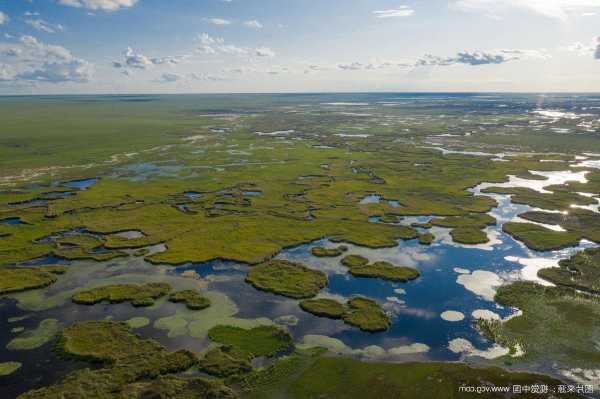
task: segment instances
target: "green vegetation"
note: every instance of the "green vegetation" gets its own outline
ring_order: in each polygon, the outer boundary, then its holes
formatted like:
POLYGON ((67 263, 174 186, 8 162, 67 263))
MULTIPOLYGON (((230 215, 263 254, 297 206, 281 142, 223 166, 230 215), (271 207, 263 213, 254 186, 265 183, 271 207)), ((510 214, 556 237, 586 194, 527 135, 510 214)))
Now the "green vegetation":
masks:
POLYGON ((600 294, 600 249, 596 248, 591 248, 576 253, 571 258, 559 261, 559 268, 546 268, 538 271, 538 276, 558 285, 570 287, 578 290, 590 292, 596 294, 600 294))
POLYGON ((217 380, 202 378, 183 378, 170 375, 165 375, 151 381, 132 384, 125 386, 118 399, 145 399, 149 398, 158 399, 170 399, 174 398, 181 399, 234 399, 238 397, 236 393, 221 382, 217 380))
POLYGON ((130 328, 135 329, 142 328, 150 324, 150 319, 149 319, 145 317, 134 317, 126 321, 127 324, 130 328))
POLYGON ((300 307, 305 311, 320 317, 326 317, 334 319, 340 319, 347 310, 346 306, 333 299, 323 298, 316 299, 311 299, 305 300, 300 302, 300 307))
POLYGON ((335 319, 343 319, 345 323, 355 326, 364 331, 372 332, 383 331, 387 330, 391 322, 389 318, 377 303, 373 300, 361 297, 356 297, 349 300, 346 304, 342 304, 335 300, 326 298, 311 299, 300 302, 300 307, 304 310, 317 316, 335 319))
POLYGON ((600 355, 596 349, 596 332, 600 327, 600 304, 596 297, 580 294, 570 288, 548 287, 528 282, 515 282, 510 285, 499 287, 495 300, 502 305, 520 308, 523 314, 496 325, 488 336, 500 343, 517 343, 525 352, 525 356, 511 359, 513 361, 539 360, 544 359, 574 367, 591 367, 600 361, 600 355))
POLYGON ((18 362, 4 362, 0 363, 0 376, 6 376, 11 374, 18 370, 20 368, 21 368, 22 364, 18 362))
POLYGON ((291 347, 292 343, 292 336, 286 331, 274 326, 261 326, 249 329, 245 329, 237 327, 220 325, 213 328, 209 331, 209 338, 213 341, 225 345, 230 346, 236 350, 249 354, 251 357, 272 356, 279 352, 284 351, 291 347))
POLYGON ((567 231, 567 233, 580 239, 586 239, 600 244, 600 214, 598 213, 583 209, 573 209, 566 213, 527 212, 518 216, 524 219, 535 222, 553 225, 559 225, 567 231))
POLYGON ((423 245, 430 245, 432 244, 435 237, 432 233, 425 233, 419 235, 419 243, 423 245))
POLYGON ((489 242, 489 239, 486 233, 483 231, 473 227, 459 227, 451 230, 450 234, 455 242, 463 244, 470 245, 483 244, 489 242))
POLYGON ((573 192, 564 191, 564 188, 555 190, 551 193, 541 193, 532 189, 520 187, 511 187, 507 188, 499 187, 488 187, 481 192, 489 193, 504 194, 511 195, 511 202, 518 204, 522 204, 529 205, 536 208, 551 210, 570 210, 572 205, 579 205, 583 206, 596 204, 595 200, 591 198, 582 196, 573 192))
POLYGON ((365 266, 351 267, 349 271, 354 277, 362 277, 379 278, 392 281, 405 282, 418 278, 420 275, 419 271, 411 267, 397 266, 385 261, 379 261, 365 266))
POLYGON ((0 268, 0 295, 17 292, 47 287, 57 281, 57 276, 55 275, 64 273, 64 269, 57 267, 48 267, 28 268, 20 267, 18 268, 0 268))
POLYGON ((546 251, 555 250, 578 245, 581 237, 576 234, 565 232, 555 231, 536 224, 526 223, 508 222, 503 225, 503 231, 512 236, 516 239, 522 241, 528 248, 539 251, 546 251))
POLYGON ((171 285, 164 283, 150 283, 142 285, 128 284, 107 285, 76 293, 72 298, 74 303, 86 305, 91 305, 106 301, 110 303, 116 303, 131 302, 132 306, 140 307, 153 305, 155 300, 168 294, 171 289, 171 285))
MULTIPOLYGON (((318 351, 306 353, 297 352, 263 369, 254 372, 245 377, 242 386, 242 398, 265 399, 284 397, 292 399, 325 398, 348 398, 349 392, 355 398, 408 399, 425 397, 435 399, 470 399, 482 397, 481 393, 459 391, 461 387, 494 386, 507 386, 520 385, 524 386, 541 385, 556 386, 562 384, 558 380, 548 377, 534 374, 509 372, 499 368, 475 368, 459 363, 439 363, 435 362, 417 363, 384 363, 364 362, 350 358, 322 356, 318 351)), ((492 394, 483 395, 487 398, 506 398, 504 393, 492 394)), ((534 398, 540 395, 533 393, 519 395, 520 398, 534 398)), ((565 394, 564 398, 576 398, 577 394, 565 394)))
POLYGON ((51 341, 55 337, 62 327, 61 323, 55 319, 46 319, 41 321, 36 329, 24 332, 11 340, 6 347, 10 350, 31 350, 39 347, 51 341))
POLYGON ((323 272, 310 269, 301 264, 282 260, 273 260, 251 268, 245 280, 254 286, 255 288, 298 299, 313 297, 323 288, 327 285, 327 277, 323 272))
POLYGON ((232 347, 228 346, 223 346, 210 350, 199 362, 199 367, 201 371, 214 376, 223 378, 248 373, 253 369, 248 354, 240 350, 236 350, 232 347))
POLYGON ((312 254, 317 257, 336 257, 341 255, 348 250, 348 246, 340 246, 333 248, 327 248, 318 246, 312 248, 311 251, 312 254))
POLYGON ((388 262, 381 261, 370 264, 368 259, 359 255, 349 255, 342 259, 341 263, 349 268, 349 272, 356 277, 361 277, 380 278, 391 281, 406 282, 418 278, 420 274, 416 269, 410 267, 396 266, 388 262))
POLYGON ((188 309, 195 310, 200 310, 208 308, 210 305, 210 300, 197 291, 191 290, 186 290, 173 293, 169 296, 169 301, 176 303, 183 302, 185 303, 188 309))
POLYGON ((369 263, 368 259, 360 255, 348 255, 341 260, 341 263, 345 266, 351 268, 365 266, 369 263))
POLYGON ((348 310, 342 317, 345 323, 355 326, 364 331, 375 332, 384 331, 388 329, 391 323, 390 319, 377 303, 373 300, 361 297, 355 297, 347 302, 348 310))
MULTIPOLYGON (((188 387, 191 382, 172 375, 166 380, 161 378, 177 372, 185 371, 195 364, 196 360, 193 354, 184 350, 170 353, 155 341, 141 339, 130 331, 126 324, 107 321, 92 321, 77 323, 65 329, 57 345, 57 349, 65 355, 101 364, 100 368, 90 369, 86 368, 72 372, 66 376, 64 380, 48 387, 28 392, 18 398, 23 399, 46 399, 63 397, 108 398, 143 397, 144 396, 127 396, 126 392, 146 391, 147 385, 155 385, 161 389, 167 389, 177 387, 188 387)), ((199 386, 206 385, 198 381, 199 386)), ((207 387, 212 384, 206 381, 207 387)))

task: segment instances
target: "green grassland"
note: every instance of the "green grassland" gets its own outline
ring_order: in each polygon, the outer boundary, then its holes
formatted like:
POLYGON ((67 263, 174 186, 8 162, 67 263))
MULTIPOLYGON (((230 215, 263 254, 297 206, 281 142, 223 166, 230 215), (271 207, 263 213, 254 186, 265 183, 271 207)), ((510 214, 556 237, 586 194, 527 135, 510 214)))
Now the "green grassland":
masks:
POLYGON ((520 309, 523 314, 496 325, 487 331, 487 335, 500 343, 517 343, 525 352, 524 356, 511 359, 511 361, 525 362, 526 361, 559 363, 573 367, 590 367, 600 362, 600 355, 596 348, 597 331, 600 327, 600 303, 597 297, 581 294, 570 288, 548 287, 529 282, 517 282, 499 288, 495 298, 498 303, 520 309))
MULTIPOLYGON (((320 351, 298 352, 268 367, 249 374, 241 385, 243 398, 278 398, 283 397, 297 399, 322 397, 327 398, 347 398, 350 394, 356 398, 409 399, 425 397, 435 399, 466 399, 484 397, 482 393, 468 392, 461 392, 459 387, 478 386, 503 386, 544 384, 553 387, 559 385, 559 381, 546 376, 524 373, 511 373, 499 368, 474 368, 458 363, 405 363, 401 364, 366 362, 340 357, 323 356, 320 351)), ((504 398, 506 394, 485 393, 486 398, 504 398)), ((535 398, 540 394, 522 394, 519 398, 535 398)), ((577 397, 577 394, 565 394, 564 398, 577 397)))
MULTIPOLYGON (((600 140, 592 135, 552 135, 541 131, 529 132, 519 113, 487 114, 463 123, 465 108, 432 109, 430 105, 389 108, 389 119, 368 121, 369 140, 335 135, 351 131, 358 119, 318 109, 301 113, 295 96, 102 96, 0 98, 0 221, 19 219, 19 224, 0 223, 0 295, 58 285, 66 290, 51 297, 57 303, 72 296, 76 303, 127 302, 144 307, 171 293, 171 286, 150 281, 112 281, 83 288, 74 273, 86 274, 84 267, 60 276, 65 269, 23 266, 24 262, 52 255, 69 260, 126 262, 132 253, 154 264, 177 265, 223 259, 250 264, 246 281, 259 289, 297 299, 314 298, 327 284, 327 275, 300 264, 273 259, 282 249, 326 238, 341 245, 337 248, 312 248, 315 256, 342 256, 344 243, 373 248, 394 247, 401 240, 418 240, 423 245, 431 245, 436 238, 416 228, 445 227, 455 242, 469 245, 487 242, 486 229, 497 222, 487 214, 497 204, 491 197, 476 195, 467 190, 482 182, 503 183, 509 175, 536 178, 529 170, 564 170, 580 151, 600 151, 600 140), (511 162, 495 162, 492 157, 442 153, 430 148, 429 135, 453 132, 461 139, 438 139, 460 149, 532 153, 504 157, 511 162), (399 223, 407 216, 434 216, 427 225, 404 226, 399 223), (98 182, 86 189, 68 188, 66 181, 96 177, 98 182), (360 203, 368 195, 376 195, 381 201, 360 203), (294 138, 270 132, 294 130, 294 138), (155 244, 164 244, 165 251, 149 251, 155 244), (491 127, 486 121, 491 114, 497 120, 491 127), (518 135, 510 125, 524 125, 518 135), (433 116, 427 120, 413 117, 420 114, 433 116), (559 151, 561 155, 534 152, 559 151)), ((12 349, 34 348, 59 337, 56 348, 62 355, 96 363, 94 367, 75 370, 53 385, 23 394, 22 399, 81 397, 102 399, 115 398, 295 397, 346 397, 349 391, 360 397, 395 397, 470 398, 478 395, 457 393, 460 385, 557 383, 550 378, 495 369, 474 369, 462 364, 423 363, 387 364, 324 356, 323 350, 299 351, 274 360, 294 347, 289 333, 273 326, 246 328, 232 326, 235 313, 214 316, 225 300, 214 293, 189 290, 187 285, 167 298, 180 303, 177 315, 156 320, 154 326, 168 331, 169 337, 188 331, 195 338, 209 337, 213 345, 199 361, 190 351, 169 352, 156 342, 135 335, 127 324, 107 321, 79 322, 65 328, 52 318, 14 337, 12 349), (252 370, 253 357, 270 357, 267 367, 252 370), (180 375, 194 366, 215 378, 180 375), (204 326, 203 313, 212 313, 204 326)), ((526 283, 517 283, 498 289, 498 302, 523 309, 523 315, 488 328, 486 335, 500 343, 517 343, 527 352, 523 360, 552 359, 583 367, 600 361, 593 349, 598 317, 597 300, 565 288, 548 288, 526 283)), ((568 214, 529 212, 520 216, 528 221, 562 225, 567 232, 556 232, 531 223, 506 223, 503 230, 533 249, 546 250, 566 247, 585 239, 600 243, 598 214, 583 209, 568 209, 568 214)), ((301 302, 303 309, 324 317, 340 318, 346 323, 372 333, 389 329, 390 317, 372 300, 355 296, 345 304, 318 299, 301 302)), ((552 188, 552 194, 493 187, 486 191, 510 194, 516 202, 562 212, 572 204, 589 205, 595 201, 576 192, 600 193, 600 172, 588 171, 588 184, 572 183, 552 188)), ((354 276, 406 281, 419 277, 419 271, 350 255, 341 261, 354 276)), ((594 281, 578 282, 596 274, 587 263, 575 259, 544 276, 560 284, 595 289, 594 281), (582 276, 566 280, 575 267, 582 276)), ((324 95, 302 95, 301 100, 310 107, 337 97, 324 95)), ((41 290, 25 292, 42 302, 41 290)), ((349 99, 361 101, 369 95, 348 95, 349 99)))
POLYGON ((23 99, 2 109, 4 125, 0 135, 0 185, 0 217, 20 217, 26 224, 0 226, 0 264, 11 264, 53 253, 67 258, 104 260, 123 255, 124 249, 167 243, 168 251, 147 256, 151 262, 177 264, 221 258, 260 264, 284 248, 324 237, 375 248, 394 246, 397 240, 420 237, 413 228, 393 224, 368 222, 370 216, 436 215, 457 218, 437 221, 445 224, 452 220, 469 231, 457 231, 456 239, 471 243, 483 241, 484 216, 496 203, 489 197, 473 195, 465 190, 482 181, 502 182, 508 174, 524 175, 529 170, 554 170, 558 165, 540 161, 541 156, 516 157, 510 162, 493 162, 489 158, 446 154, 395 140, 394 126, 378 131, 368 141, 334 136, 326 133, 316 137, 314 130, 335 132, 344 124, 336 115, 306 116, 276 113, 274 104, 265 99, 253 103, 244 98, 227 103, 226 96, 210 100, 203 98, 171 98, 167 97, 49 100, 37 105, 24 121, 23 99), (45 197, 45 193, 65 188, 44 185, 83 177, 102 177, 98 183, 86 190, 75 190, 75 195, 31 204, 26 201, 45 197), (84 228, 97 234, 95 239, 42 240, 54 233, 84 228), (296 129, 301 140, 282 140, 274 136, 256 136, 255 131, 271 132, 278 129, 296 129), (401 207, 392 208, 387 202, 359 205, 360 199, 369 192, 397 201, 401 207), (143 231, 142 237, 127 239, 112 233, 131 230, 143 231), (139 168, 151 163, 157 172, 140 178, 139 168), (187 190, 202 194, 197 199, 184 196, 187 190), (260 106, 265 106, 266 112, 254 114, 260 106), (261 195, 245 195, 249 189, 261 195), (324 150, 315 145, 329 145, 324 150))
POLYGON ((596 294, 600 294, 600 249, 588 249, 578 252, 568 259, 560 260, 558 268, 547 268, 539 270, 537 275, 557 285, 570 287, 579 290, 585 291, 596 294))

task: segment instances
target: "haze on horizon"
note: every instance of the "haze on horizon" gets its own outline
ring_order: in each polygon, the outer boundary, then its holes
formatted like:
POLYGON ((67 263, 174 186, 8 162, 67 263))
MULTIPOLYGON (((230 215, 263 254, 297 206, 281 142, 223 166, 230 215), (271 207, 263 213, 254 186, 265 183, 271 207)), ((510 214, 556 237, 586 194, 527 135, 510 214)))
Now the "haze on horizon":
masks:
POLYGON ((0 0, 0 94, 288 92, 401 91, 475 91, 600 92, 600 0, 356 0, 343 2, 330 0, 124 0, 0 0))

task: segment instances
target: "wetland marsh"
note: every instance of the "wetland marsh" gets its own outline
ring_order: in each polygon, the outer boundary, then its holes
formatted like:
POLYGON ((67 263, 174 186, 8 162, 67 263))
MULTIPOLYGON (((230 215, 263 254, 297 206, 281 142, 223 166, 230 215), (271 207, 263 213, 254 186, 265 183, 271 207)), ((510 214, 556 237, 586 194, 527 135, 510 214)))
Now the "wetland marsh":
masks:
POLYGON ((0 348, 0 388, 7 398, 58 398, 64 391, 97 398, 192 397, 342 397, 347 385, 362 393, 367 385, 380 397, 412 398, 414 384, 427 387, 432 398, 477 397, 472 395, 455 396, 459 386, 483 384, 585 384, 600 392, 600 264, 597 247, 600 242, 600 98, 586 95, 546 95, 542 106, 538 95, 414 94, 305 94, 301 95, 206 95, 138 96, 145 101, 131 101, 125 96, 0 97, 0 348))

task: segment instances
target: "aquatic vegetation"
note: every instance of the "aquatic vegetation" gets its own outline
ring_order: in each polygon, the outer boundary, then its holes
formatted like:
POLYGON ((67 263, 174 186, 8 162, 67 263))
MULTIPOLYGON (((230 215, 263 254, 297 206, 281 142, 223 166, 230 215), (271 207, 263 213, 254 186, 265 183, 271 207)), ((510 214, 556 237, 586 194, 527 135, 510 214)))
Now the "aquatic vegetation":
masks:
POLYGON ((184 302, 187 308, 193 310, 200 310, 205 309, 211 305, 210 300, 197 291, 191 290, 185 290, 172 293, 169 297, 169 301, 176 303, 184 302))
POLYGON ((563 187, 559 186, 563 190, 555 190, 550 193, 543 193, 529 188, 519 187, 495 187, 491 186, 482 190, 482 192, 500 194, 511 195, 511 203, 528 205, 535 208, 551 210, 569 210, 572 205, 592 205, 597 202, 591 198, 583 196, 573 192, 564 191, 563 187))
POLYGON ((238 350, 237 350, 230 346, 221 346, 207 352, 204 357, 200 360, 198 365, 200 370, 206 373, 214 376, 223 378, 247 373, 252 370, 252 365, 250 361, 248 353, 238 350))
POLYGON ((311 269, 301 264, 282 260, 272 260, 260 265, 252 267, 245 280, 256 288, 297 299, 308 298, 315 296, 319 291, 327 285, 327 276, 323 272, 311 269))
POLYGON ((188 378, 171 375, 160 376, 154 380, 145 382, 140 382, 128 385, 124 387, 120 395, 121 398, 142 399, 150 398, 163 399, 179 398, 184 399, 234 399, 239 396, 231 389, 218 380, 198 377, 192 378, 188 378))
POLYGON ((341 263, 345 266, 351 268, 365 266, 369 263, 368 259, 360 255, 348 255, 341 260, 341 263))
MULTIPOLYGON (((419 397, 427 397, 443 399, 468 397, 480 395, 467 393, 457 396, 461 386, 507 386, 520 385, 524 386, 539 385, 557 386, 561 383, 554 378, 528 373, 508 372, 499 368, 477 368, 459 363, 389 363, 365 362, 345 357, 324 356, 318 351, 297 352, 263 369, 254 372, 245 377, 242 384, 244 396, 250 398, 267 398, 284 397, 299 399, 318 397, 337 398, 348 398, 348 392, 352 392, 352 397, 365 397, 411 399, 419 397)), ((502 398, 504 394, 493 395, 489 394, 490 398, 502 398)), ((571 397, 575 398, 578 394, 565 394, 565 398, 571 397)))
POLYGON ((252 357, 267 356, 272 356, 279 352, 284 351, 292 346, 292 337, 287 331, 275 326, 260 326, 248 329, 233 326, 219 325, 211 329, 208 334, 209 338, 213 341, 225 345, 230 346, 236 350, 241 351, 248 354, 252 357))
POLYGON ((308 312, 317 316, 326 317, 334 319, 340 319, 343 315, 348 310, 346 306, 333 299, 325 298, 318 298, 316 299, 310 299, 302 301, 299 304, 302 309, 308 312))
POLYGON ((349 249, 345 246, 340 246, 332 248, 326 248, 317 246, 312 248, 311 251, 312 254, 317 257, 336 257, 341 255, 349 249))
POLYGON ((350 267, 349 271, 353 276, 358 277, 379 278, 392 281, 405 282, 418 278, 420 275, 419 271, 411 267, 397 266, 385 261, 378 261, 364 266, 350 267))
POLYGON ((600 293, 600 249, 596 248, 590 248, 576 253, 568 259, 560 260, 558 268, 546 268, 538 271, 538 276, 555 284, 593 293, 597 294, 600 293))
POLYGON ((485 243, 489 242, 489 238, 485 232, 473 227, 459 227, 451 230, 450 234, 451 234, 453 240, 458 243, 469 245, 485 244, 485 243))
POLYGON ((45 319, 40 322, 37 328, 32 330, 23 332, 9 342, 6 347, 10 350, 31 350, 39 347, 51 341, 55 337, 62 327, 62 325, 57 319, 45 319))
POLYGON ((310 299, 300 302, 300 307, 304 310, 317 316, 335 319, 341 319, 348 324, 357 327, 363 331, 374 332, 387 330, 391 322, 389 318, 377 302, 367 298, 361 297, 356 297, 349 300, 346 304, 342 304, 333 299, 325 298, 310 299))
MULTIPOLYGON (((64 380, 50 386, 28 392, 20 396, 21 399, 31 399, 65 397, 122 397, 123 392, 135 391, 139 386, 135 383, 149 383, 153 380, 169 374, 187 370, 195 364, 196 358, 191 352, 183 350, 170 353, 155 341, 142 339, 132 333, 125 323, 119 323, 108 321, 91 321, 77 323, 64 329, 56 348, 65 355, 93 362, 100 362, 102 367, 93 369, 86 368, 74 371, 67 375, 64 380)), ((181 379, 180 384, 186 384, 181 379)))
POLYGON ((539 225, 528 223, 507 222, 503 226, 503 231, 518 240, 522 241, 528 248, 539 251, 545 251, 556 250, 572 246, 576 246, 579 242, 581 238, 578 234, 569 232, 554 231, 539 225))
POLYGON ((135 329, 144 327, 150 324, 150 319, 149 319, 145 317, 141 317, 137 316, 139 317, 134 317, 126 321, 127 324, 130 328, 135 329))
POLYGON ((509 285, 500 287, 494 299, 502 305, 516 307, 522 311, 522 315, 515 316, 507 321, 488 323, 488 335, 498 343, 517 342, 525 352, 524 360, 548 359, 575 367, 584 367, 600 363, 600 355, 595 348, 595 332, 600 326, 600 304, 595 297, 578 293, 571 288, 549 287, 529 282, 516 282, 509 285))
MULTIPOLYGON (((373 116, 358 125, 353 117, 328 110, 321 95, 302 96, 303 108, 293 97, 159 98, 134 105, 117 97, 81 100, 56 98, 44 100, 45 113, 27 105, 38 99, 4 100, 0 113, 6 128, 0 134, 0 207, 0 271, 18 265, 39 264, 46 255, 74 260, 51 287, 6 295, 22 310, 57 313, 73 307, 70 298, 87 292, 90 304, 95 297, 155 306, 142 312, 145 317, 131 317, 134 310, 117 306, 99 306, 78 311, 104 312, 146 335, 149 323, 172 343, 203 345, 209 330, 220 324, 249 330, 276 322, 303 332, 311 316, 299 312, 295 301, 254 291, 260 301, 236 306, 237 292, 228 297, 222 270, 207 277, 198 269, 197 279, 184 279, 166 267, 222 259, 249 264, 248 282, 261 289, 297 299, 313 298, 328 284, 326 274, 303 267, 263 267, 283 250, 304 252, 326 236, 339 248, 313 248, 314 255, 325 259, 306 258, 306 264, 337 268, 329 286, 332 294, 340 293, 340 278, 361 285, 360 290, 341 294, 372 293, 382 305, 364 298, 345 303, 321 302, 321 298, 300 302, 304 309, 325 317, 339 318, 371 332, 388 328, 390 320, 383 310, 413 311, 410 297, 424 307, 418 281, 410 286, 406 304, 392 293, 400 285, 384 281, 348 278, 338 260, 324 258, 348 255, 340 248, 354 244, 362 247, 350 252, 407 265, 425 263, 429 288, 431 273, 440 271, 433 258, 446 248, 448 230, 456 243, 477 244, 496 237, 494 199, 469 190, 485 180, 494 191, 509 175, 549 183, 531 171, 576 170, 577 182, 545 187, 553 193, 512 190, 513 202, 566 211, 568 215, 528 213, 523 217, 537 223, 559 224, 568 231, 548 233, 540 226, 506 224, 514 237, 542 248, 560 248, 585 238, 598 242, 598 217, 592 211, 565 209, 572 204, 586 206, 595 203, 600 177, 586 166, 571 166, 576 151, 600 151, 598 140, 585 133, 555 137, 529 124, 531 99, 519 96, 522 105, 498 108, 495 103, 465 97, 408 99, 409 107, 386 107, 377 101, 391 99, 375 93, 364 99, 373 116), (172 286, 159 299, 138 297, 129 287, 162 282, 172 286), (431 248, 422 248, 414 241, 401 244, 409 250, 396 261, 392 255, 400 240, 417 240, 425 246, 435 242, 432 234, 422 230, 437 226, 440 238, 431 248), (513 151, 555 150, 562 154, 514 154, 513 151), (471 101, 478 106, 465 122, 465 109, 471 101), (350 134, 355 127, 365 130, 369 140, 350 134), (402 225, 407 218, 431 222, 402 225), (115 288, 114 297, 101 290, 107 286, 115 288), (169 304, 168 299, 186 302, 186 306, 169 304), (78 118, 65 123, 65 112, 78 118), (443 151, 422 146, 444 146, 443 151), (268 317, 261 317, 268 306, 268 317)), ((106 360, 99 370, 77 371, 46 394, 55 397, 68 392, 78 397, 119 395, 123 397, 225 395, 234 394, 216 380, 188 378, 137 366, 133 356, 122 361, 106 360)), ((393 348, 368 345, 388 340, 383 334, 371 337, 325 319, 316 327, 366 340, 348 356, 362 357, 423 352, 428 345, 408 344, 393 348)), ((406 281, 419 275, 417 269, 397 267, 388 263, 349 258, 348 272, 356 276, 406 281)), ((492 272, 474 271, 457 279, 479 299, 450 282, 451 290, 467 300, 492 299, 502 279, 492 272)), ((239 349, 225 345, 211 353, 214 370, 248 366, 238 358, 239 349)), ((433 349, 428 356, 458 359, 433 339, 426 341, 433 349)), ((491 339, 502 343, 509 322, 487 327, 491 339)), ((436 302, 431 317, 439 324, 444 302, 436 302)), ((413 339, 418 323, 407 323, 407 338, 413 339)), ((283 368, 295 379, 307 369, 283 368)), ((379 388, 379 374, 367 381, 379 388)), ((112 346, 106 337, 96 338, 106 346, 112 346)), ((457 329, 469 328, 466 322, 453 325, 457 329)), ((269 389, 288 390, 288 383, 269 389)), ((189 363, 184 355, 173 363, 189 363)), ((548 333, 545 345, 555 346, 548 333)), ((395 327, 388 338, 399 338, 395 327)), ((582 331, 596 326, 582 323, 582 331)), ((327 395, 327 390, 309 395, 327 395)), ((587 304, 587 296, 577 300, 587 304)))
POLYGON ((0 376, 6 376, 11 374, 18 370, 23 365, 19 362, 4 362, 0 363, 0 376))
POLYGON ((348 301, 347 305, 349 310, 341 316, 344 322, 357 327, 364 331, 373 332, 384 331, 388 329, 391 322, 389 318, 376 302, 370 299, 361 297, 355 297, 348 301))
POLYGON ((72 302, 85 305, 93 305, 105 301, 112 303, 130 302, 134 306, 149 306, 153 305, 155 300, 168 294, 172 287, 166 283, 149 283, 141 285, 127 284, 110 285, 93 288, 89 290, 81 291, 72 296, 72 302))
POLYGON ((575 236, 581 239, 586 239, 600 244, 600 213, 590 211, 583 209, 572 209, 567 213, 528 212, 518 215, 522 218, 530 221, 547 224, 556 224, 562 226, 571 236, 575 236))
POLYGON ((430 245, 432 244, 435 237, 432 233, 423 233, 425 234, 420 234, 418 240, 419 238, 419 243, 423 245, 430 245))
POLYGON ((0 268, 0 295, 17 292, 46 287, 56 282, 58 278, 56 275, 64 273, 63 269, 54 267, 48 268, 25 268, 21 267, 17 268, 0 268))

